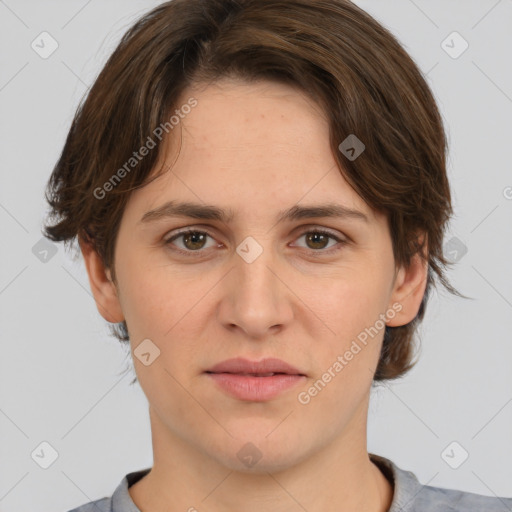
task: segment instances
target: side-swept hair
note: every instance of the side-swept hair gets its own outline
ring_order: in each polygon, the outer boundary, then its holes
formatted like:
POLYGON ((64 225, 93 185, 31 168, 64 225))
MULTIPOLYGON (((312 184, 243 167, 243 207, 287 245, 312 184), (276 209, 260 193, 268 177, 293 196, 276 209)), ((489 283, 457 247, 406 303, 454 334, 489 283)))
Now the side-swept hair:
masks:
MULTIPOLYGON (((416 253, 429 262, 425 294, 416 317, 407 325, 385 328, 384 340, 374 381, 399 378, 414 366, 414 334, 425 313, 426 305, 435 275, 449 292, 464 297, 445 279, 444 268, 451 263, 444 258, 442 248, 445 229, 452 212, 450 189, 446 171, 447 142, 442 120, 432 93, 418 67, 392 34, 370 15, 348 0, 173 0, 160 5, 143 16, 124 35, 76 112, 62 152, 48 183, 46 197, 51 207, 50 217, 53 223, 45 226, 44 235, 54 241, 73 242, 77 237, 92 244, 115 280, 114 247, 123 212, 132 191, 146 184, 158 160, 161 145, 151 151, 107 193, 99 199, 97 191, 132 157, 134 151, 146 144, 155 128, 165 124, 188 86, 212 82, 225 77, 250 81, 271 80, 297 87, 320 105, 329 121, 330 146, 343 177, 370 207, 385 214, 389 223, 396 265, 408 265, 416 253), (355 161, 345 157, 337 147, 352 133, 366 145, 364 151, 355 161), (421 244, 419 235, 426 234, 421 244)), ((122 342, 130 341, 126 322, 111 326, 113 334, 122 342)))

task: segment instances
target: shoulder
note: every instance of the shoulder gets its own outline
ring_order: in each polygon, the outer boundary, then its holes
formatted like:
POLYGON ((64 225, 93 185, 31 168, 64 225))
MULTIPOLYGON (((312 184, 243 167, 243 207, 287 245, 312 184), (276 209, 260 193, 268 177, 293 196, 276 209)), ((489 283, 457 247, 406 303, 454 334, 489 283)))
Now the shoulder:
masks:
POLYGON ((151 468, 147 468, 136 471, 126 474, 117 487, 111 497, 107 497, 86 503, 67 512, 140 512, 132 500, 128 490, 128 488, 149 473, 151 468))
POLYGON ((67 512, 112 512, 112 498, 102 498, 82 505, 67 512))
POLYGON ((483 512, 503 512, 512 511, 512 498, 486 496, 474 493, 452 489, 448 489, 430 486, 423 486, 414 501, 414 508, 431 512, 483 512))
POLYGON ((394 488, 393 498, 389 512, 512 512, 512 498, 492 496, 486 496, 470 492, 453 489, 449 489, 421 484, 414 473, 403 469, 387 458, 374 454, 370 454, 370 459, 378 466, 389 481, 393 482, 394 488))

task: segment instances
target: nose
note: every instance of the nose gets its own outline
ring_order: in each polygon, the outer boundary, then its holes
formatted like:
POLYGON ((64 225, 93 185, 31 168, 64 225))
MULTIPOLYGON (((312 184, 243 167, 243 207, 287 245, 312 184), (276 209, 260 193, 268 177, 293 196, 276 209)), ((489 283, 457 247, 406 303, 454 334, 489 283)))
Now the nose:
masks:
POLYGON ((251 339, 262 339, 276 334, 292 322, 293 314, 293 294, 282 266, 270 248, 263 248, 263 244, 259 242, 264 251, 251 263, 236 252, 233 256, 233 267, 224 280, 222 297, 218 312, 218 319, 225 328, 234 331, 239 330, 251 339))

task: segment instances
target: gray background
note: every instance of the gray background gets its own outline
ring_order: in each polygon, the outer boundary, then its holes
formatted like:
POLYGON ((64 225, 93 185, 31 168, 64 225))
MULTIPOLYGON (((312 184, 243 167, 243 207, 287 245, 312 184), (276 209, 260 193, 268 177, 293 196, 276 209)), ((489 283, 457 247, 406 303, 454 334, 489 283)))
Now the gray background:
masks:
MULTIPOLYGON (((125 30, 141 14, 160 2, 146 0, 86 1, 37 1, 0 0, 1 73, 0 77, 1 141, 0 221, 2 240, 0 259, 0 311, 2 354, 0 361, 0 512, 69 510, 79 504, 111 494, 125 473, 152 465, 147 402, 138 384, 130 388, 130 374, 123 374, 126 354, 108 331, 93 302, 82 260, 74 260, 60 245, 53 256, 38 245, 45 208, 43 189, 61 150, 74 110, 125 30), (30 47, 43 30, 49 32, 60 46, 45 60, 30 47), (59 456, 46 470, 39 466, 47 457, 30 456, 46 440, 59 456)), ((444 292, 433 295, 421 333, 422 349, 418 366, 402 381, 380 387, 372 396, 369 418, 369 451, 389 457, 402 468, 413 471, 422 483, 498 496, 512 497, 512 472, 508 464, 512 456, 512 267, 512 178, 510 158, 512 127, 512 0, 360 0, 355 2, 372 14, 397 36, 427 76, 445 119, 450 145, 449 174, 453 189, 455 214, 447 238, 459 264, 447 275, 456 288, 474 300, 457 299, 444 292), (447 54, 441 43, 456 30, 470 45, 457 59, 447 54), (470 457, 455 470, 445 460, 460 463, 463 448, 470 457)), ((460 39, 447 38, 452 53, 462 48, 460 39)))

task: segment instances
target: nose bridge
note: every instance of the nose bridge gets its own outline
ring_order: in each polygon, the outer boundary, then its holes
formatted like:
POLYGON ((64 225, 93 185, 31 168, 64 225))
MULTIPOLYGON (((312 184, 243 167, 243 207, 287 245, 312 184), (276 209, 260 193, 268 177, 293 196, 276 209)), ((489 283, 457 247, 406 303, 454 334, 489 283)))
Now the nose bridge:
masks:
POLYGON ((222 321, 231 325, 236 325, 252 336, 262 336, 273 326, 286 324, 291 319, 291 308, 287 301, 286 288, 278 276, 278 255, 274 253, 270 236, 257 239, 253 237, 247 237, 237 246, 234 261, 234 266, 229 287, 229 299, 222 309, 223 313, 222 321))
POLYGON ((267 300, 274 294, 276 285, 275 281, 276 277, 274 273, 270 271, 276 264, 276 255, 274 254, 270 237, 259 237, 258 240, 252 236, 248 236, 237 246, 236 250, 238 259, 235 258, 237 286, 242 294, 250 296, 254 294, 256 299, 261 294, 265 295, 267 300))

